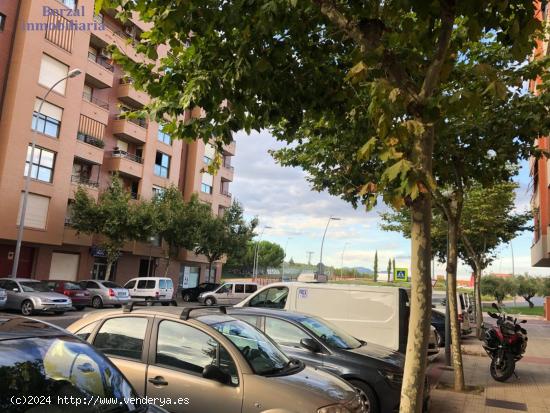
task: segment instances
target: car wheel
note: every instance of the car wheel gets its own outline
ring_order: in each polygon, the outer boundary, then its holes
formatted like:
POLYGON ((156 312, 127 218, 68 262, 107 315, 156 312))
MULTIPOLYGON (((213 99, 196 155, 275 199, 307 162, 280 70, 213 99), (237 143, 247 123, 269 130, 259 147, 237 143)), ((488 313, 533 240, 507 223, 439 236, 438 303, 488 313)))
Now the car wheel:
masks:
POLYGON ((102 297, 96 296, 92 299, 92 307, 96 309, 100 309, 103 308, 103 302, 101 298, 102 297))
POLYGON ((114 307, 116 308, 120 308, 123 306, 120 304, 115 304, 114 307))
POLYGON ((146 297, 145 302, 146 300, 146 305, 148 306, 152 306, 153 304, 152 300, 154 300, 150 297, 146 297))
POLYGON ((192 301, 192 295, 189 293, 185 293, 182 298, 184 302, 188 302, 192 301))
POLYGON ((169 304, 169 302, 162 302, 162 306, 168 306, 169 304))
POLYGON ((205 300, 205 304, 208 306, 212 306, 216 304, 216 302, 214 298, 210 297, 209 297, 205 300))
POLYGON ((77 311, 81 311, 84 310, 85 306, 79 306, 75 307, 77 311))
POLYGON ((363 402, 364 406, 364 412, 369 413, 378 413, 380 412, 378 400, 375 393, 369 385, 361 381, 354 380, 350 380, 350 384, 357 390, 363 402))
POLYGON ((21 307, 21 311, 22 315, 27 316, 31 316, 34 312, 34 306, 31 300, 26 300, 22 303, 21 307))

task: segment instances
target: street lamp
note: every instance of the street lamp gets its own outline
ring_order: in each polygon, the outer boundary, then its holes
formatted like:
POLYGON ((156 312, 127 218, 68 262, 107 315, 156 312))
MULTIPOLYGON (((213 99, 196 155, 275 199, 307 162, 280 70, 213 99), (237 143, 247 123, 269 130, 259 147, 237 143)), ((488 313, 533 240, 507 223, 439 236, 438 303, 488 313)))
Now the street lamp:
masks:
POLYGON ((33 130, 32 136, 30 157, 29 166, 25 182, 23 199, 17 236, 16 247, 11 277, 16 279, 19 264, 22 239, 26 214, 28 196, 33 164, 34 154, 36 143, 36 138, 38 122, 41 112, 43 104, 50 92, 60 83, 67 79, 76 77, 82 73, 80 69, 76 68, 69 71, 66 76, 56 82, 47 90, 42 99, 38 108, 37 115, 37 121, 36 126, 33 130))
POLYGON ((259 245, 260 243, 265 230, 268 229, 272 229, 272 227, 268 226, 264 226, 261 232, 257 243, 256 244, 254 259, 253 270, 253 278, 257 278, 258 264, 259 245))
POLYGON ((340 270, 341 275, 341 279, 343 279, 343 271, 344 259, 344 255, 346 248, 349 244, 349 242, 346 242, 344 245, 341 256, 341 272, 340 270))
POLYGON ((341 218, 332 216, 331 215, 327 221, 327 222, 322 239, 321 247, 320 252, 320 271, 321 269, 324 273, 323 266, 323 250, 325 238, 328 228, 329 225, 332 220, 341 220, 341 218))

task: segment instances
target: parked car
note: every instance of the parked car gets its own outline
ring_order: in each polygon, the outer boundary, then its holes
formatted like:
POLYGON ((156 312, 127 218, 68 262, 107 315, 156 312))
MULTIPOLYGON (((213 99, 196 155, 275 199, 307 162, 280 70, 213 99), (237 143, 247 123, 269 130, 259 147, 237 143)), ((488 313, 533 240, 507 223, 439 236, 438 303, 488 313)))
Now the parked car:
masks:
POLYGON ((6 291, 2 288, 0 288, 0 308, 4 307, 7 301, 7 295, 6 291))
POLYGON ((200 294, 205 292, 212 291, 219 287, 221 285, 217 283, 201 283, 195 287, 182 289, 181 291, 181 295, 184 302, 197 301, 200 294))
POLYGON ((0 412, 57 412, 61 413, 78 411, 82 413, 103 412, 131 412, 166 413, 164 409, 151 405, 142 404, 132 386, 112 362, 84 341, 51 324, 20 316, 4 315, 0 318, 0 383, 10 383, 3 386, 0 395, 0 412), (80 407, 68 401, 72 399, 82 401, 80 407))
POLYGON ((75 282, 68 281, 62 280, 48 280, 46 283, 51 291, 57 292, 66 296, 70 298, 72 302, 75 309, 81 311, 87 306, 91 305, 91 296, 89 291, 83 288, 75 282))
MULTIPOLYGON (((461 293, 457 293, 457 307, 458 319, 460 323, 461 327, 461 335, 469 335, 472 331, 472 326, 470 318, 470 314, 473 310, 473 308, 470 310, 466 303, 468 299, 467 294, 461 293)), ((433 308, 444 313, 446 310, 447 301, 445 297, 433 308)))
POLYGON ((0 281, 0 288, 6 289, 7 297, 5 308, 10 309, 20 310, 23 315, 29 316, 37 312, 51 312, 60 315, 73 308, 71 299, 62 294, 50 291, 48 285, 43 281, 33 279, 21 278, 2 278, 0 281))
POLYGON ((174 291, 172 279, 163 277, 140 277, 138 278, 134 278, 128 281, 123 287, 128 290, 132 299, 145 300, 154 300, 161 301, 164 305, 168 305, 171 300, 172 300, 174 291))
MULTIPOLYGON (((321 318, 288 311, 258 308, 233 308, 226 309, 228 314, 251 324, 273 339, 289 357, 298 359, 314 367, 325 369, 345 379, 359 391, 369 412, 373 413, 398 411, 405 358, 403 354, 382 346, 358 340, 321 318)), ((426 382, 424 398, 426 407, 429 403, 429 387, 426 382)))
POLYGON ((289 359, 274 342, 257 329, 242 321, 221 313, 225 308, 188 307, 183 309, 176 307, 136 307, 139 303, 132 302, 122 311, 95 312, 68 327, 69 331, 84 338, 109 357, 129 379, 140 395, 148 397, 179 397, 183 394, 193 402, 189 405, 177 405, 169 407, 174 413, 231 412, 253 413, 257 412, 300 413, 338 412, 357 413, 366 411, 359 395, 350 385, 332 373, 307 366, 301 361, 289 359))
POLYGON ((437 310, 432 309, 431 324, 437 332, 437 336, 438 340, 437 342, 439 348, 445 346, 445 314, 437 310))
POLYGON ((240 302, 258 290, 258 284, 251 282, 227 282, 212 291, 201 293, 198 298, 198 301, 209 306, 217 304, 222 305, 232 305, 240 302))
POLYGON ((128 290, 111 281, 103 280, 85 280, 78 283, 83 288, 88 290, 92 298, 91 303, 92 307, 99 309, 105 306, 111 306, 120 307, 130 301, 130 295, 128 290))

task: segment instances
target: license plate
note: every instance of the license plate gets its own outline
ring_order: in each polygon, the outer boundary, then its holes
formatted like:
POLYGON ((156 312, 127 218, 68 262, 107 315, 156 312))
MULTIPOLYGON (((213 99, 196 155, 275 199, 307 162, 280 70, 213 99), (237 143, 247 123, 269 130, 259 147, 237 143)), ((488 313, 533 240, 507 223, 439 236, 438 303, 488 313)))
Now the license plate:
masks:
POLYGON ((79 293, 75 294, 75 296, 82 297, 84 296, 84 293, 79 293))

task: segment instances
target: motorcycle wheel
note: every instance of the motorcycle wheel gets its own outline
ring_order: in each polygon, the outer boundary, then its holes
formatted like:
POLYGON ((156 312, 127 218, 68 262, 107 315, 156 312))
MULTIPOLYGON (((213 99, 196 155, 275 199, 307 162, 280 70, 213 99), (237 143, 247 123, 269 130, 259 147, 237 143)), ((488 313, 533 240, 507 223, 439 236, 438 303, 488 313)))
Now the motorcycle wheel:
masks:
POLYGON ((509 352, 505 352, 501 360, 500 365, 497 364, 498 357, 493 358, 491 362, 490 369, 490 373, 494 380, 501 382, 505 382, 511 377, 514 372, 515 368, 515 363, 514 356, 509 352))

